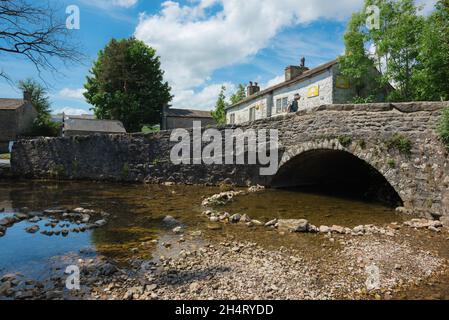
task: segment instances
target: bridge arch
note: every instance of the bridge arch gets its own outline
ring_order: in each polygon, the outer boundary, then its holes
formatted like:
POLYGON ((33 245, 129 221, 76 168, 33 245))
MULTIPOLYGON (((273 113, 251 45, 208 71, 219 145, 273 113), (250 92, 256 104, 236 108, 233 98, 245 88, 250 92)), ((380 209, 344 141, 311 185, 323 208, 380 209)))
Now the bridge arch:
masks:
POLYGON ((404 202, 404 195, 401 195, 401 189, 396 179, 394 171, 384 160, 361 147, 353 144, 347 147, 342 146, 338 139, 315 142, 307 142, 286 148, 280 161, 277 173, 273 176, 270 185, 275 188, 299 187, 335 193, 347 193, 371 200, 376 200, 395 206, 401 206, 404 202))

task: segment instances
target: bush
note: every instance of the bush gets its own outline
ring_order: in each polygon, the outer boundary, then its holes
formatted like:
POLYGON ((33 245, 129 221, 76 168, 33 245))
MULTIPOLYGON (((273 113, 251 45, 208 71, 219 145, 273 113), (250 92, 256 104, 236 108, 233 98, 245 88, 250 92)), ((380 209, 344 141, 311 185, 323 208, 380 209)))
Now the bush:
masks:
POLYGON ((438 133, 441 139, 448 149, 449 149, 449 106, 443 110, 440 121, 437 128, 438 133))
POLYGON ((47 119, 45 120, 36 119, 36 121, 34 122, 30 132, 27 135, 34 137, 42 136, 49 137, 55 137, 59 136, 61 132, 62 124, 57 123, 53 122, 52 121, 47 119))
POLYGON ((356 104, 360 104, 371 103, 375 102, 375 97, 373 95, 369 95, 371 96, 365 97, 357 96, 352 99, 352 103, 356 104))
POLYGON ((344 136, 340 136, 338 139, 341 145, 346 148, 352 143, 352 139, 350 137, 344 136))
POLYGON ((395 160, 390 159, 387 163, 390 168, 394 169, 396 167, 396 163, 395 160))
POLYGON ((411 154, 412 145, 411 141, 407 138, 403 136, 398 133, 395 133, 391 138, 384 142, 388 150, 396 149, 402 153, 407 154, 407 155, 411 154))

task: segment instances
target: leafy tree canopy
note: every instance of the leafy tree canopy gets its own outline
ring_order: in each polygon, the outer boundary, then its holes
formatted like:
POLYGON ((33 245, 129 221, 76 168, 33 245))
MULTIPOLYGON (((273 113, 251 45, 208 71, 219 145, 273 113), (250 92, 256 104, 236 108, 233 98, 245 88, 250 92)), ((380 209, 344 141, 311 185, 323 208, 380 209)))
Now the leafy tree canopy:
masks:
POLYGON ((166 105, 171 101, 170 86, 163 79, 164 73, 161 69, 160 59, 153 48, 149 47, 143 42, 132 38, 119 40, 113 39, 105 48, 99 52, 97 61, 95 62, 85 85, 86 91, 84 95, 89 103, 93 104, 95 115, 99 119, 121 120, 128 132, 140 132, 144 125, 153 125, 159 123, 162 109, 166 105))
POLYGON ((232 105, 237 103, 245 99, 246 95, 246 90, 244 85, 243 84, 239 84, 237 91, 230 97, 230 101, 232 105))
POLYGON ((60 132, 61 126, 58 124, 51 121, 50 111, 51 105, 46 88, 44 86, 32 79, 27 79, 19 82, 18 87, 20 90, 28 92, 31 98, 31 102, 35 108, 38 114, 36 119, 33 124, 31 131, 26 135, 35 136, 58 136, 60 132))
POLYGON ((375 77, 380 87, 392 83, 396 89, 390 93, 389 99, 396 101, 412 100, 415 96, 419 85, 415 76, 419 66, 419 56, 423 30, 426 23, 426 18, 418 14, 418 9, 413 0, 365 0, 365 5, 362 11, 354 14, 348 24, 348 29, 344 37, 346 49, 345 55, 339 59, 342 73, 350 78, 359 90, 363 84, 363 78, 367 75, 372 76, 372 67, 376 67, 380 74, 375 77), (373 5, 378 7, 380 12, 379 28, 375 27, 368 27, 368 22, 373 13, 366 9, 373 5))

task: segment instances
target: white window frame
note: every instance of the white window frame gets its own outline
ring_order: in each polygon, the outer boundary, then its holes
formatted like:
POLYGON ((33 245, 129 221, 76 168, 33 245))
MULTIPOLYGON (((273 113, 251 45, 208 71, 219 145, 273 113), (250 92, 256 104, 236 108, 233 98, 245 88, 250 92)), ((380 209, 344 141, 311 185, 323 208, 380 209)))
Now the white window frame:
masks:
POLYGON ((231 113, 230 116, 230 124, 235 124, 235 113, 231 113))
POLYGON ((276 114, 280 114, 282 111, 282 98, 277 98, 275 102, 276 112, 276 114))
POLYGON ((256 120, 256 108, 254 107, 250 107, 249 110, 249 121, 251 122, 256 120))
POLYGON ((288 96, 284 97, 282 99, 282 109, 284 113, 287 112, 288 112, 288 96))

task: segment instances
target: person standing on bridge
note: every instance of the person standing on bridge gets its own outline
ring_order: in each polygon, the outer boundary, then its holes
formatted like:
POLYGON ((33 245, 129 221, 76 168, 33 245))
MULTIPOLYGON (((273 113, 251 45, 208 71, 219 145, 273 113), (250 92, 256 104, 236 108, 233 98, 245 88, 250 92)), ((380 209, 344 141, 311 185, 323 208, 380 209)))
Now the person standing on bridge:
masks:
POLYGON ((294 99, 288 108, 288 112, 290 113, 294 113, 298 111, 298 104, 301 98, 301 97, 298 93, 294 95, 294 99))

